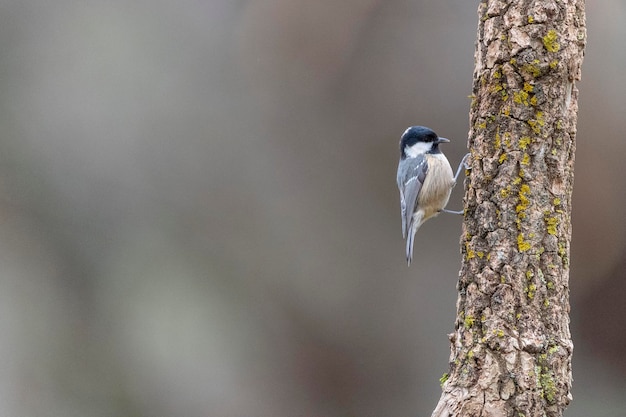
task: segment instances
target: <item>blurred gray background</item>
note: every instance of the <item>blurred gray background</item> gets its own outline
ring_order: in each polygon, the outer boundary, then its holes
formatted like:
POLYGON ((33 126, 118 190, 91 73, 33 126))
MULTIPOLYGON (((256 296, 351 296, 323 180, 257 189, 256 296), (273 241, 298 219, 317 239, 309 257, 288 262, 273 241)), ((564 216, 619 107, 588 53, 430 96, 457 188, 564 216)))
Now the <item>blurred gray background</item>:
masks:
MULTIPOLYGON (((455 312, 461 217, 442 215, 423 226, 417 238, 415 264, 406 269, 395 178, 399 136, 409 124, 426 124, 453 142, 444 149, 455 167, 465 151, 478 2, 399 0, 302 0, 56 1, 4 1, 0 7, 0 416, 299 417, 429 416, 440 395, 439 378, 448 369, 449 343, 455 312)), ((625 192, 626 116, 626 6, 622 0, 588 1, 588 45, 581 88, 574 205, 574 233, 571 276, 572 326, 574 341, 574 400, 566 416, 626 416, 626 251, 625 192)), ((461 186, 452 197, 452 207, 461 207, 461 186)))

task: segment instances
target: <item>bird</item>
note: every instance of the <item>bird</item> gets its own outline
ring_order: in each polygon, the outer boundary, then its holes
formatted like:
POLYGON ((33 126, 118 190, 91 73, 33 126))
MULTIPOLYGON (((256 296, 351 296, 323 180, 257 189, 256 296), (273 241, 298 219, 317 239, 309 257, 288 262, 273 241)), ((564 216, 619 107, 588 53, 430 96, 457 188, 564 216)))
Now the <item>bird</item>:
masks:
POLYGON ((427 220, 438 215, 442 211, 458 214, 463 213, 451 211, 445 209, 462 166, 468 167, 466 163, 469 154, 464 157, 455 175, 448 160, 439 148, 439 144, 451 142, 446 138, 440 137, 430 128, 423 126, 410 126, 402 135, 400 141, 400 159, 397 172, 397 183, 400 193, 402 228, 403 237, 406 241, 406 259, 409 266, 412 260, 415 234, 421 225, 427 220))

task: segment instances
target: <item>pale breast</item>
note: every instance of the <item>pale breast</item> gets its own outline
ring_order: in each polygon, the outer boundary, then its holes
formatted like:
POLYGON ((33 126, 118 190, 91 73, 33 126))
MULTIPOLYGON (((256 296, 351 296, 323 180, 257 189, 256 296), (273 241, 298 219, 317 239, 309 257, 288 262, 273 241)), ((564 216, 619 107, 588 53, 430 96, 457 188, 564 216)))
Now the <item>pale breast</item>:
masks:
POLYGON ((425 211, 424 220, 435 215, 447 205, 454 182, 452 169, 446 157, 442 154, 436 154, 428 159, 428 172, 418 198, 418 205, 425 211))

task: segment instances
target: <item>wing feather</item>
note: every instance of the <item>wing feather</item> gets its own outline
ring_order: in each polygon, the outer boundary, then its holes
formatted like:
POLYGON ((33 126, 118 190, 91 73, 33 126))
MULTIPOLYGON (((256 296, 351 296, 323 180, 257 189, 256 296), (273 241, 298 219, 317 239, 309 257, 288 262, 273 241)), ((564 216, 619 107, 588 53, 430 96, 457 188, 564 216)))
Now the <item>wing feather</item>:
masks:
POLYGON ((400 164, 398 168, 397 181, 400 192, 401 206, 402 227, 403 237, 406 238, 411 228, 413 215, 417 208, 417 198, 424 182, 428 167, 426 159, 423 155, 418 155, 417 157, 405 160, 403 164, 400 164))

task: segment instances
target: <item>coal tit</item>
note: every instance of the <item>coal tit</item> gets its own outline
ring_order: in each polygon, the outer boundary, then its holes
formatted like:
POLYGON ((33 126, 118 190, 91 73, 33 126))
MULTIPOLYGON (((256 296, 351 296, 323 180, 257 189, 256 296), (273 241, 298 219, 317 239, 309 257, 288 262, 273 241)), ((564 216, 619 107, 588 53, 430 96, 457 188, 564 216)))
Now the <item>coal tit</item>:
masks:
POLYGON ((414 126, 408 128, 401 137, 400 144, 400 159, 397 174, 397 183, 400 193, 402 224, 402 230, 403 236, 406 240, 406 258, 409 266, 412 261, 414 237, 418 229, 425 221, 443 211, 459 214, 463 212, 453 212, 445 209, 458 176, 461 169, 466 164, 466 160, 469 154, 464 157, 455 175, 448 160, 439 148, 439 143, 446 143, 450 140, 440 137, 432 130, 423 126, 414 126))

